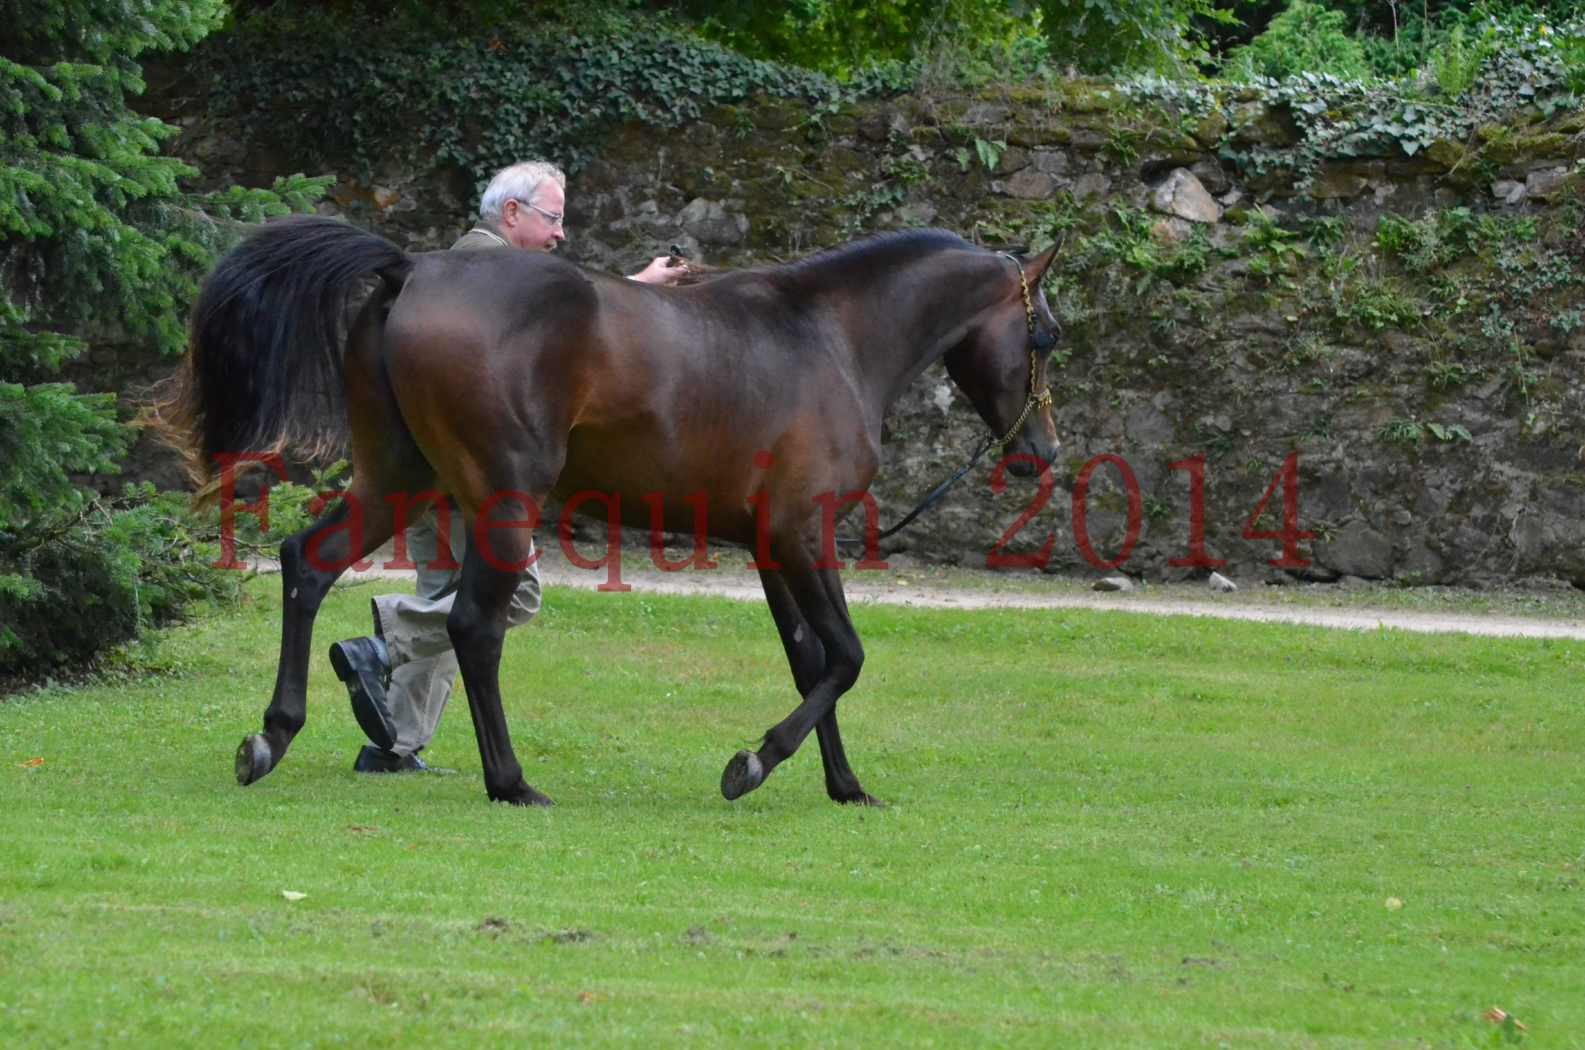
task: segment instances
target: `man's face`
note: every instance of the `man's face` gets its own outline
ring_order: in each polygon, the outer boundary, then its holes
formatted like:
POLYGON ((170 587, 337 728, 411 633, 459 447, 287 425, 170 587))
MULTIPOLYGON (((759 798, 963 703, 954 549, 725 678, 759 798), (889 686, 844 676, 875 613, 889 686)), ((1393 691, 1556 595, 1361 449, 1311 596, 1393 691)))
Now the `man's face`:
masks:
POLYGON ((553 180, 547 179, 541 182, 527 201, 509 199, 505 204, 502 215, 503 236, 514 247, 530 250, 553 251, 566 237, 561 217, 565 209, 565 195, 563 189, 553 180))

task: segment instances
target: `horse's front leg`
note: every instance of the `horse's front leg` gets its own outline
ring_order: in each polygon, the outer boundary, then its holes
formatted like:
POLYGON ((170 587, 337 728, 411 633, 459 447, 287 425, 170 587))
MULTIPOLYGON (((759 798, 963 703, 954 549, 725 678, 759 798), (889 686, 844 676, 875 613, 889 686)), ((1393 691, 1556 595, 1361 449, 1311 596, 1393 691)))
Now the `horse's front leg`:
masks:
MULTIPOLYGON (((834 711, 837 700, 858 680, 864 657, 862 646, 849 618, 837 571, 813 568, 818 554, 801 544, 776 556, 785 564, 780 576, 801 617, 819 640, 824 660, 801 702, 788 717, 767 732, 760 748, 753 752, 740 751, 729 762, 722 775, 722 796, 732 801, 759 786, 779 764, 795 753, 809 733, 829 718, 828 728, 821 733, 835 746, 822 750, 826 760, 828 791, 833 787, 833 775, 837 776, 837 795, 853 795, 838 801, 874 801, 862 792, 846 763, 835 728, 834 711)), ((808 659, 796 650, 788 651, 797 676, 800 662, 808 659)), ((785 622, 797 629, 785 611, 777 617, 779 630, 785 622)), ((767 597, 776 615, 776 600, 768 584, 767 597)))
POLYGON ((510 604, 532 551, 531 536, 525 529, 492 529, 483 542, 471 535, 457 593, 447 624, 465 684, 489 799, 519 805, 552 805, 552 800, 525 782, 520 764, 514 753, 502 705, 499 681, 499 667, 510 604))
POLYGON ((280 550, 283 601, 280 653, 273 697, 264 715, 262 732, 246 737, 235 753, 235 773, 239 784, 250 785, 265 776, 277 766, 306 721, 306 688, 313 627, 317 612, 332 585, 352 562, 372 551, 390 537, 392 525, 389 504, 355 488, 314 524, 284 541, 280 550))
MULTIPOLYGON (((824 646, 799 609, 779 571, 761 570, 760 575, 766 598, 780 637, 800 696, 807 698, 820 681, 826 666, 824 646)), ((879 801, 864 791, 846 756, 833 704, 832 710, 815 723, 827 792, 831 800, 844 804, 881 805, 879 801)), ((841 611, 846 614, 845 598, 840 604, 841 611)))

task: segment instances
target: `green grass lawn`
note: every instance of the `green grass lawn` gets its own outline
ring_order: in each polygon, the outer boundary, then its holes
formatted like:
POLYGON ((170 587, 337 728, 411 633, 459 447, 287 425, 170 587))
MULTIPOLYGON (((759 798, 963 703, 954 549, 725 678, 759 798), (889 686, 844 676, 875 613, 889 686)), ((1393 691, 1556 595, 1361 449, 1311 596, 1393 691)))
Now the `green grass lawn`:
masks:
POLYGON ((1183 1046, 1585 1045, 1585 643, 1366 633, 1077 611, 942 612, 868 606, 854 611, 869 654, 863 679, 841 709, 849 753, 867 789, 892 803, 885 811, 842 809, 825 800, 815 739, 753 795, 729 805, 717 793, 723 763, 791 709, 795 699, 767 610, 751 603, 551 590, 539 622, 510 636, 502 672, 515 741, 531 782, 559 801, 547 812, 487 804, 465 702, 458 697, 428 757, 458 775, 364 778, 349 771, 360 737, 322 651, 329 641, 366 630, 369 586, 336 591, 320 617, 307 727, 281 768, 247 790, 233 783, 232 749, 258 723, 274 677, 277 584, 261 581, 247 609, 165 635, 152 656, 167 673, 0 702, 0 1045, 378 1045, 591 1044, 1183 1046), (1480 1015, 1500 1005, 1528 1027, 1506 1033, 1480 1015))

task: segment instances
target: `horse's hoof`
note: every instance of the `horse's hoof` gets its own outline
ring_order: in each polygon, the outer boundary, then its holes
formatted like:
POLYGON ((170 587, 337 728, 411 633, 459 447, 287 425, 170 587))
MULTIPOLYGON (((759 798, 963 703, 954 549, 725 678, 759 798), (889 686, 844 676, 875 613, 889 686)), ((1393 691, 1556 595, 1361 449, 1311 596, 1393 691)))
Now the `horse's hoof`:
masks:
POLYGON ((860 790, 856 793, 849 795, 831 795, 832 800, 842 805, 850 805, 881 808, 886 808, 886 803, 860 790))
POLYGON ((239 784, 243 786, 249 785, 264 777, 273 769, 275 762, 272 750, 268 742, 262 734, 254 734, 244 739, 238 748, 235 757, 235 773, 239 784))
POLYGON ((724 798, 729 801, 737 799, 758 787, 766 779, 762 763, 756 754, 746 751, 739 751, 728 763, 722 775, 721 790, 724 798))
POLYGON ((549 807, 554 805, 553 800, 525 783, 521 782, 513 788, 498 792, 488 792, 492 802, 503 802, 511 805, 549 807))

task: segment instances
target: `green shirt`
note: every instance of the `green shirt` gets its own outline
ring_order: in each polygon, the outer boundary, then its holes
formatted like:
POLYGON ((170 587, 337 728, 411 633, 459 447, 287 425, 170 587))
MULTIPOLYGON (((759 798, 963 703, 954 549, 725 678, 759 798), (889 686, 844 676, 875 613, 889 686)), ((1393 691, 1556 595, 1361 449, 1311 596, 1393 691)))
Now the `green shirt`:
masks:
POLYGON ((511 247, 504 240, 497 235, 480 227, 475 227, 463 235, 451 246, 451 250, 472 250, 511 247))

